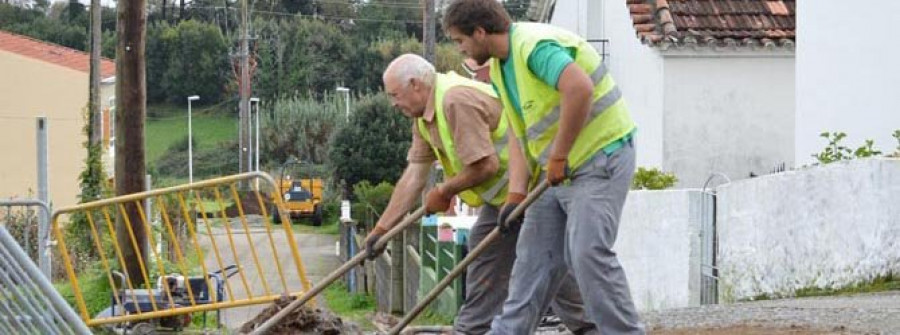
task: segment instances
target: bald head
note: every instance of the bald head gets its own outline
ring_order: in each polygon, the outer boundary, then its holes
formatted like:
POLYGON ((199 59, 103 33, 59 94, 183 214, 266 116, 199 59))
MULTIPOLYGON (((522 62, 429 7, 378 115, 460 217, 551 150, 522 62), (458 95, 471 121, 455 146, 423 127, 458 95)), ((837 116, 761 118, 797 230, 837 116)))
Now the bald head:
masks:
POLYGON ((392 61, 387 67, 383 75, 383 79, 386 84, 389 81, 406 86, 414 79, 419 81, 428 86, 433 86, 435 75, 435 69, 433 65, 419 55, 413 54, 403 54, 392 61))

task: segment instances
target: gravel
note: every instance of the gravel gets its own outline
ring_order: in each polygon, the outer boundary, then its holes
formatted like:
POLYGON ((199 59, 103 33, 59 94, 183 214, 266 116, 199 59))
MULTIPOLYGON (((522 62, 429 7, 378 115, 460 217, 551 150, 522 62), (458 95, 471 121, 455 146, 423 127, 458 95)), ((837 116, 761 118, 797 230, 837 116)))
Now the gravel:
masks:
POLYGON ((900 292, 889 292, 863 295, 808 298, 750 302, 725 305, 715 305, 647 313, 642 317, 652 334, 900 334, 900 292))

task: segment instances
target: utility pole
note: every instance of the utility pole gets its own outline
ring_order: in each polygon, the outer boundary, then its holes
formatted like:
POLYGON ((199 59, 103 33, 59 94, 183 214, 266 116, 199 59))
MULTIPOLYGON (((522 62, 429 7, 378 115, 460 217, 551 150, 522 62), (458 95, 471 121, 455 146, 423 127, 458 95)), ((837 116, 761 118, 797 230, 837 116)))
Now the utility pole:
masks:
POLYGON ((435 63, 435 32, 436 28, 435 15, 435 4, 434 0, 424 0, 425 4, 424 8, 423 25, 424 33, 423 31, 424 47, 424 58, 433 64, 435 63))
POLYGON ((91 15, 90 56, 90 72, 89 103, 90 141, 91 145, 99 145, 102 140, 102 121, 100 115, 101 110, 100 99, 100 66, 101 32, 101 6, 99 0, 91 0, 91 15))
MULTIPOLYGON (((118 39, 116 53, 116 110, 115 179, 116 195, 120 196, 145 191, 145 179, 144 124, 146 113, 146 63, 145 58, 146 0, 120 0, 117 5, 118 9, 117 32, 118 39)), ((123 220, 121 213, 117 213, 117 240, 122 250, 128 278, 135 287, 145 282, 139 267, 147 258, 147 239, 146 232, 141 225, 142 220, 135 202, 125 204, 125 213, 129 221, 123 220), (135 240, 133 244, 128 232, 133 232, 135 240)))
POLYGON ((242 27, 241 31, 240 62, 241 75, 240 84, 240 104, 239 108, 240 118, 240 149, 239 172, 243 173, 251 171, 251 157, 249 148, 250 138, 250 124, 249 109, 250 87, 249 60, 249 35, 248 12, 248 5, 247 0, 241 0, 241 17, 242 27))

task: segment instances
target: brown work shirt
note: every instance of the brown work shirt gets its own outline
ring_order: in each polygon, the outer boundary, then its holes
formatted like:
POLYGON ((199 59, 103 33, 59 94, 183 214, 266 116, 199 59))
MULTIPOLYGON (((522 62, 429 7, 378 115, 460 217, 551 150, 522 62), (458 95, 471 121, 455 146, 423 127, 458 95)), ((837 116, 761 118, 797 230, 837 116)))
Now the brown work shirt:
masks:
MULTIPOLYGON (((469 165, 485 157, 495 154, 491 133, 497 128, 502 112, 502 106, 498 100, 474 88, 458 86, 449 89, 444 95, 443 106, 443 111, 453 138, 458 157, 464 165, 469 165)), ((413 137, 411 146, 408 152, 407 159, 410 163, 430 163, 437 159, 432 149, 420 134, 416 120, 412 126, 413 137)), ((440 136, 435 118, 434 99, 435 94, 432 93, 422 117, 425 122, 430 138, 438 149, 443 152, 444 148, 440 136)))

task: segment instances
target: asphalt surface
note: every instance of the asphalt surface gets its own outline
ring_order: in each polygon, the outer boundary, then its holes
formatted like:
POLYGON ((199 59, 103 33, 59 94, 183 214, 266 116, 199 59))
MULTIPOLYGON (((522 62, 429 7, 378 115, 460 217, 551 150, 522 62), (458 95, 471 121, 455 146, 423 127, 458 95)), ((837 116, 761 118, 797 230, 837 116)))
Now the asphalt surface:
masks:
MULTIPOLYGON (((243 271, 229 278, 225 294, 228 301, 232 298, 236 300, 263 296, 270 295, 278 295, 284 292, 302 292, 303 288, 294 258, 287 242, 287 235, 279 224, 270 234, 251 217, 248 222, 249 234, 245 233, 241 222, 232 222, 232 231, 233 251, 225 227, 214 227, 213 232, 214 239, 209 239, 202 234, 200 243, 204 250, 205 264, 210 271, 220 268, 220 263, 226 266, 230 264, 241 264, 243 271), (213 251, 213 240, 219 253, 218 258, 213 251), (279 272, 279 263, 281 267, 281 276, 279 272)), ((304 234, 295 233, 294 237, 307 278, 313 285, 340 265, 335 246, 338 236, 334 235, 304 234)), ((258 304, 246 306, 222 309, 221 321, 228 329, 235 330, 270 304, 258 304)))

